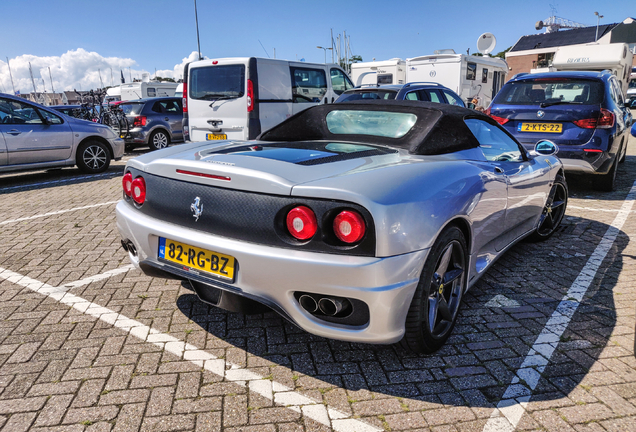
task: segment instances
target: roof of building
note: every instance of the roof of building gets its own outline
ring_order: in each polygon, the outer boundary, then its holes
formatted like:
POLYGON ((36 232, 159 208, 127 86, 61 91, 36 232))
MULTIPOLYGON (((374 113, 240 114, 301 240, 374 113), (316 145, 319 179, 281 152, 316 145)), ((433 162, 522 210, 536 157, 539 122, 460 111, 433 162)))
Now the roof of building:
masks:
MULTIPOLYGON (((522 51, 563 46, 588 43, 596 41, 596 26, 586 27, 532 35, 522 36, 510 50, 512 52, 522 51)), ((619 23, 598 25, 598 39, 614 29, 619 23)))

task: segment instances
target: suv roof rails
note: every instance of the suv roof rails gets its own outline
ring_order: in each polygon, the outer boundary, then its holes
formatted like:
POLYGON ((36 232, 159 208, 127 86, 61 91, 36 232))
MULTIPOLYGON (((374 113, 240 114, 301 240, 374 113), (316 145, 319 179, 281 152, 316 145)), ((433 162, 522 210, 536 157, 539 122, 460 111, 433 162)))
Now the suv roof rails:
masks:
POLYGON ((431 85, 436 86, 443 87, 440 83, 432 82, 411 82, 405 84, 404 87, 408 87, 414 85, 431 85))
POLYGON ((362 85, 355 86, 354 89, 367 88, 375 88, 380 87, 380 84, 360 84, 362 85))

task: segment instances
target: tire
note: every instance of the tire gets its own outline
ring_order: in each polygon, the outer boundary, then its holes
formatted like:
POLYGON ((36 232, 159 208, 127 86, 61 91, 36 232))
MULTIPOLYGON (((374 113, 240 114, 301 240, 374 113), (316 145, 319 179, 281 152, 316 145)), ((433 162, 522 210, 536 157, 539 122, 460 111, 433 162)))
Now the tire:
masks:
POLYGON ((546 240, 554 234, 562 222, 567 207, 568 193, 568 188, 564 177, 559 174, 556 178, 547 199, 536 229, 528 238, 528 241, 537 242, 546 240))
POLYGON ((619 155, 616 155, 615 159, 610 170, 607 174, 601 176, 600 180, 598 182, 598 190, 608 192, 614 191, 616 184, 616 177, 619 159, 619 155))
POLYGON ((106 145, 98 141, 89 141, 80 145, 77 151, 76 158, 76 163, 79 169, 84 172, 90 174, 94 174, 103 172, 109 167, 111 159, 110 151, 108 149, 106 145))
POLYGON ((463 294, 467 285, 467 249, 465 237, 459 228, 452 226, 445 229, 440 235, 433 246, 425 263, 408 312, 405 323, 405 335, 401 342, 403 347, 416 353, 430 354, 441 348, 448 339, 455 325, 463 294))
POLYGON ((149 146, 151 150, 159 150, 167 147, 170 143, 170 138, 167 132, 163 130, 157 130, 150 135, 149 142, 149 146))

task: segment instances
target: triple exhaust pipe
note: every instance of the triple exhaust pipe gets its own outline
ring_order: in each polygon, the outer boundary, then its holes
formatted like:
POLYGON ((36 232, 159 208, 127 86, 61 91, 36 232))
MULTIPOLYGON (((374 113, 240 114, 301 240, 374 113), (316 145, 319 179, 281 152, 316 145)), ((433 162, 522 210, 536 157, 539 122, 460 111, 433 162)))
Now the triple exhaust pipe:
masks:
POLYGON ((301 306, 308 312, 313 314, 319 311, 326 316, 334 316, 341 312, 348 306, 349 302, 345 299, 334 297, 321 297, 318 301, 311 295, 304 294, 300 296, 298 300, 301 306))

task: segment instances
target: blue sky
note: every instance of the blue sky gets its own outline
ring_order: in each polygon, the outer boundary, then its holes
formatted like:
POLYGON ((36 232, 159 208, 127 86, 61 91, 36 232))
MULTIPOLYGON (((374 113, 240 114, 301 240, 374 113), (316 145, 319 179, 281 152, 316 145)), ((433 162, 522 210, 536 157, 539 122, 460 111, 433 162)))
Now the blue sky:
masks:
MULTIPOLYGON (((330 29, 336 35, 345 31, 350 36, 353 53, 362 56, 364 61, 383 60, 395 57, 405 58, 434 53, 434 49, 451 48, 457 52, 476 51, 477 37, 486 30, 497 37, 497 52, 511 46, 523 35, 539 33, 534 29, 535 22, 550 17, 555 6, 557 16, 596 26, 595 10, 604 16, 600 23, 619 22, 630 16, 636 18, 636 0, 616 0, 612 2, 577 0, 560 1, 548 0, 498 2, 467 0, 425 1, 286 1, 225 1, 197 0, 202 54, 210 58, 240 56, 274 56, 292 60, 304 58, 307 62, 324 62, 324 52, 315 46, 330 46, 330 29)), ((31 61, 37 79, 42 75, 49 90, 50 85, 47 67, 50 63, 55 89, 93 86, 98 80, 97 67, 105 84, 110 84, 110 71, 129 67, 133 77, 146 70, 154 75, 155 68, 165 75, 177 74, 180 66, 197 48, 193 0, 132 0, 124 1, 30 0, 26 1, 4 1, 2 6, 4 42, 0 49, 0 91, 10 88, 6 58, 10 58, 14 79, 23 92, 32 90, 26 62, 31 61)))

